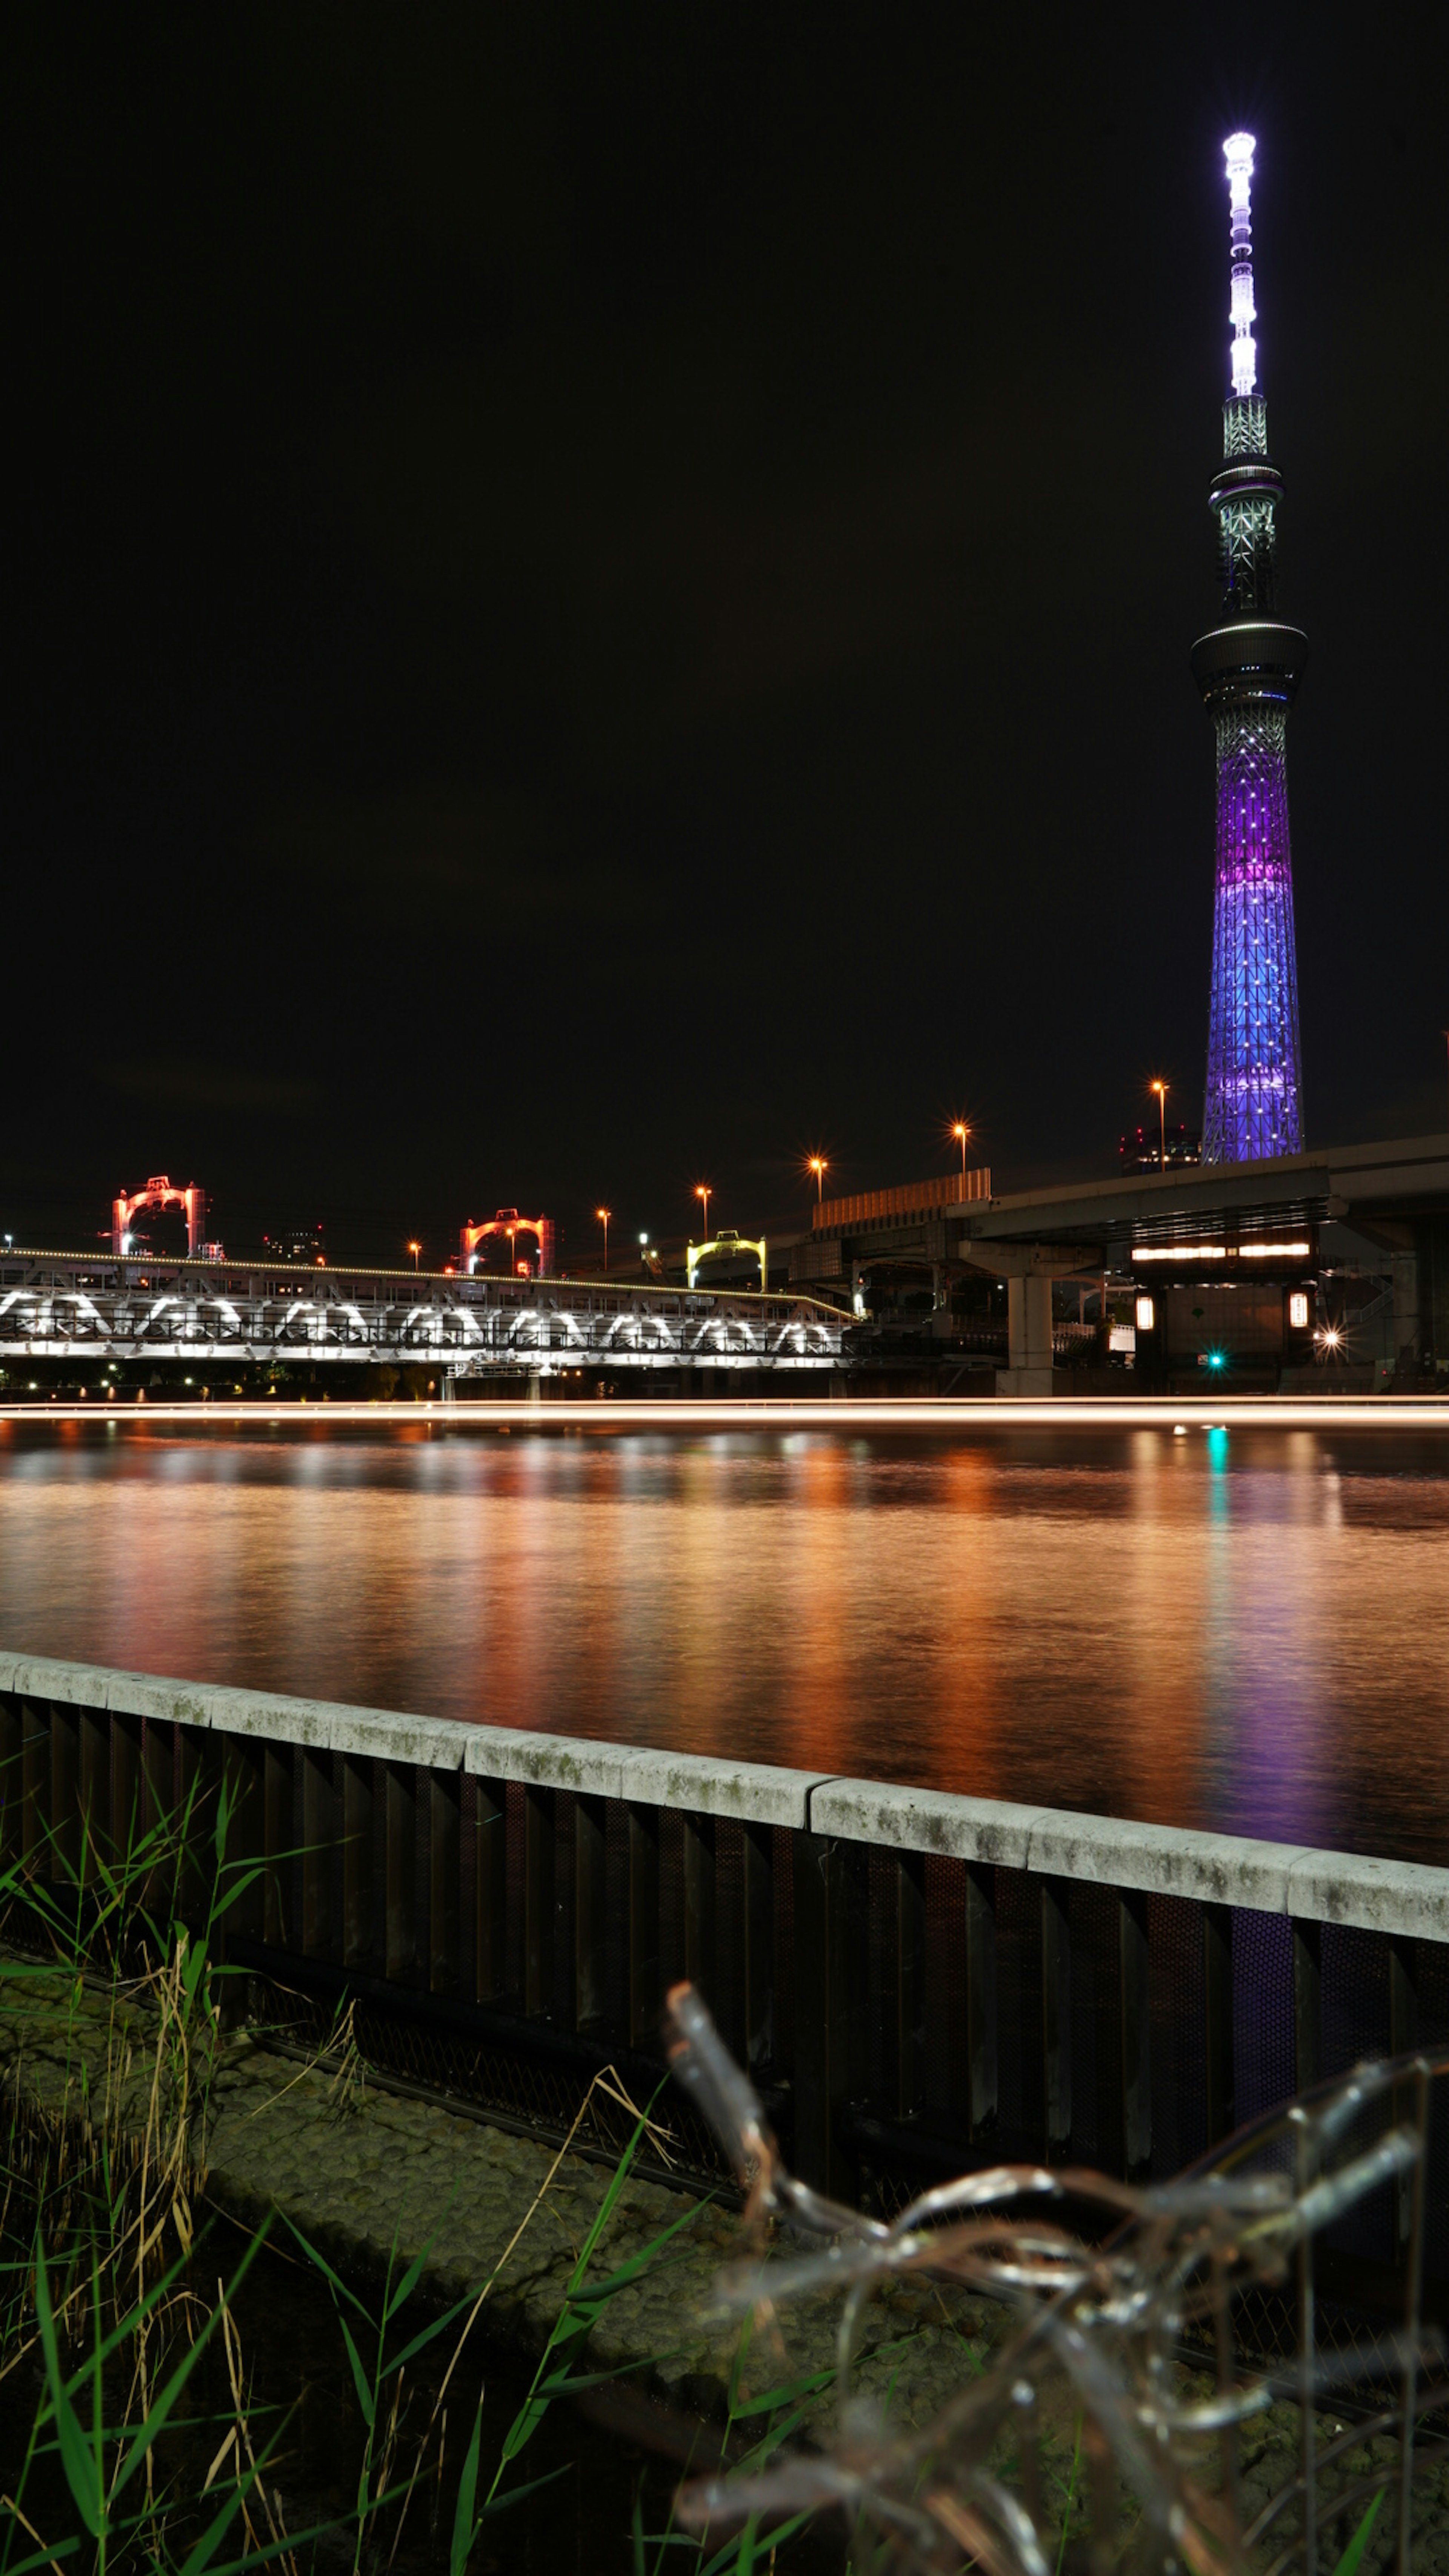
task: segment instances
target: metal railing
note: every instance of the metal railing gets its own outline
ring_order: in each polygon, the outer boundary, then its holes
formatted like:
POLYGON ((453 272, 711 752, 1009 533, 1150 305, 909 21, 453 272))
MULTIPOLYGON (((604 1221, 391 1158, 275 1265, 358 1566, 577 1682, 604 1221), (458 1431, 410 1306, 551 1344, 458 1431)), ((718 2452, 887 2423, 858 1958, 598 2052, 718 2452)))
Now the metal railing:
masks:
MULTIPOLYGON (((730 2046, 766 2090, 800 2176, 835 2195, 889 2190, 890 2176, 969 2167, 1009 2150, 1139 2178, 1172 2172, 1274 2102, 1360 2060, 1449 2038, 1449 1870, 778 1768, 190 1683, 47 1659, 0 1659, 0 1839, 5 1857, 60 1876, 228 1777, 236 1800, 230 1853, 265 1863, 233 1915, 232 1957, 281 1988, 326 1998, 350 1989, 406 2036, 396 2066, 426 2037, 440 2088, 462 2092, 486 2058, 491 2101, 508 2113, 509 2066, 578 2074, 603 2056, 657 2061, 663 1995, 683 1975, 706 1994, 730 2046)), ((1346 2251, 1360 2281, 1393 2272, 1403 2215, 1385 2207, 1346 2251)), ((1439 2175, 1429 2272, 1449 2277, 1449 2193, 1439 2175)), ((550 2126, 521 2075, 511 2116, 550 2126)))

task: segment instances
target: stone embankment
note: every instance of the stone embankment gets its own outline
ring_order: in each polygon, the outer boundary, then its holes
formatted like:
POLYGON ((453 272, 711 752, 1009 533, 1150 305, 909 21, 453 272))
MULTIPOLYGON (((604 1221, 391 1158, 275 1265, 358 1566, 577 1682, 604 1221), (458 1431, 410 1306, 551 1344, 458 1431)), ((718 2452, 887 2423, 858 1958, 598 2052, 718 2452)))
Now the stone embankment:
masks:
MULTIPOLYGON (((579 2252, 611 2177, 605 2165, 433 2105, 403 2098, 283 2054, 245 2030, 222 2037, 208 2075, 204 2126, 195 2146, 207 2204, 250 2231, 270 2217, 272 2241, 286 2251, 288 2220, 347 2278, 379 2280, 392 2258, 400 2270, 430 2246, 418 2294, 436 2308, 490 2286, 482 2318, 491 2333, 528 2352, 540 2350, 560 2310, 579 2252)), ((723 2411, 739 2328, 714 2295, 717 2272, 741 2250, 736 2214, 707 2199, 670 2246, 667 2266, 646 2273, 611 2299, 590 2342, 590 2369, 638 2366, 655 2393, 705 2416, 723 2411)), ((51 2112, 94 2117, 109 2093, 124 2129, 141 2127, 152 2077, 155 2021, 147 2006, 76 1988, 59 2012, 52 1982, 29 1989, 25 1977, 6 1979, 0 2023, 0 2077, 51 2112)), ((892 2410, 923 2423, 981 2363, 1001 2316, 995 2307, 912 2282, 897 2285, 873 2310, 858 2382, 863 2389, 893 2388, 892 2410)), ((596 2278, 623 2264, 680 2216, 679 2191, 632 2177, 622 2191, 591 2268, 596 2278)), ((773 2353, 765 2381, 809 2377, 833 2362, 833 2308, 823 2301, 791 2311, 788 2355, 773 2353)))
MULTIPOLYGON (((206 2076, 204 2121, 195 2143, 206 2203, 248 2231, 269 2219, 272 2241, 288 2247, 287 2220, 342 2274, 363 2285, 430 2248, 417 2294, 435 2308, 487 2290, 484 2330, 527 2352, 540 2351, 559 2313, 581 2246, 611 2178, 601 2163, 384 2090, 281 2053, 261 2033, 241 2031, 220 2038, 206 2076)), ((106 2104, 122 2132, 142 2127, 156 2060, 156 2016, 146 2003, 79 1986, 66 1988, 9 1974, 0 1988, 0 2080, 15 2099, 97 2126, 106 2104)), ((739 2331, 715 2295, 718 2270, 741 2250, 735 2213, 706 2200, 671 2245, 671 2260, 622 2290, 608 2305, 588 2347, 590 2370, 635 2369, 652 2394, 698 2417, 723 2415, 739 2331)), ((917 2279, 892 2285, 872 2303, 855 2390, 887 2402, 893 2422, 923 2425, 986 2364, 1007 2320, 1003 2309, 917 2279)), ((791 2304, 784 2343, 761 2337, 744 2383, 765 2387, 827 2371, 834 2359, 834 2302, 791 2304)), ((1298 2413, 1278 2404, 1245 2428, 1240 2452, 1245 2520, 1295 2475, 1298 2413)), ((624 2263, 680 2215, 679 2192, 638 2177, 626 2183, 596 2254, 595 2278, 624 2263)), ((1415 2576, 1449 2576, 1449 2471, 1435 2467, 1419 2480, 1410 2564, 1415 2576)), ((1321 2503, 1398 2456, 1384 2437, 1343 2447, 1344 2421, 1322 2416, 1319 2439, 1339 2455, 1321 2472, 1321 2503)), ((1360 2576, 1380 2576, 1395 2556, 1392 2481, 1360 2563, 1360 2576)), ((1046 2470, 1068 2486, 1075 2426, 1064 2410, 1046 2424, 1046 2470)), ((1320 2576, 1335 2570, 1346 2534, 1331 2527, 1320 2556, 1320 2576)), ((1203 2484, 1216 2485, 1215 2444, 1200 2463, 1203 2484)), ((1274 2558, 1291 2520, 1253 2560, 1274 2558)), ((1183 2377, 1205 2399, 1210 2383, 1183 2377)))

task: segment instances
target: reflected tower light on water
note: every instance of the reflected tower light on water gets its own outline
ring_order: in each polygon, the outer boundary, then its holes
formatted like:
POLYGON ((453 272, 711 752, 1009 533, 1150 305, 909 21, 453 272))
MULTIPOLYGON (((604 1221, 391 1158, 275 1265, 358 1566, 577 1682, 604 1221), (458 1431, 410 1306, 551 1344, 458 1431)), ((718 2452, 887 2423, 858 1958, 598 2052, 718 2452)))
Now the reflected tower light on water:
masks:
POLYGON ((1225 1475, 1200 1427, 1178 1441, 1159 1413, 1118 1432, 940 1428, 734 1430, 723 1440, 665 1426, 582 1442, 500 1411, 498 1432, 444 1421, 405 1430, 227 1429, 111 1428, 62 1444, 48 1423, 0 1426, 0 1648, 504 1724, 1253 1834, 1268 1808, 1283 1839, 1439 1859, 1449 1832, 1449 1596, 1438 1573, 1449 1538, 1449 1458, 1442 1427, 1384 1444, 1384 1433, 1235 1427, 1225 1475))

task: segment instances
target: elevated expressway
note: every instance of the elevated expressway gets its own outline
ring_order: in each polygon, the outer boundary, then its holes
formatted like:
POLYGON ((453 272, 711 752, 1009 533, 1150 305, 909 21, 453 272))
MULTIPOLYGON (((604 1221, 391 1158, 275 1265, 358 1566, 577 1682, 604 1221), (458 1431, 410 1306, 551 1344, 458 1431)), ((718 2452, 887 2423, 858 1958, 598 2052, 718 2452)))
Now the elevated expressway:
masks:
POLYGON ((997 1374, 998 1392, 1038 1398, 1052 1391, 1052 1281, 1084 1273, 1152 1276, 1166 1286, 1177 1254, 1191 1277, 1207 1244, 1220 1255, 1210 1266, 1224 1278, 1270 1275, 1277 1247, 1295 1243, 1294 1279, 1318 1268, 1320 1228, 1337 1219, 1390 1257, 1394 1278, 1395 1348, 1416 1366, 1449 1360, 1449 1134, 1211 1166, 1182 1166, 1101 1181, 1008 1194, 992 1194, 988 1170, 824 1204, 813 1213, 812 1234, 791 1253, 791 1281, 848 1282, 853 1292, 871 1267, 906 1263, 930 1269, 936 1288, 939 1331, 949 1330, 947 1278, 964 1266, 1008 1284, 1010 1366, 997 1374))
POLYGON ((102 1380, 109 1365, 185 1362, 200 1373, 268 1363, 437 1365, 447 1394, 460 1380, 522 1374, 532 1379, 596 1371, 834 1371, 842 1365, 843 1316, 812 1298, 535 1279, 364 1270, 9 1250, 0 1255, 0 1365, 36 1360, 79 1363, 102 1380))
POLYGON ((1051 1281, 1092 1269, 1164 1278, 1175 1254, 1190 1265, 1205 1242, 1220 1250, 1225 1272, 1249 1249, 1267 1257, 1251 1263, 1256 1272, 1271 1264, 1271 1246, 1305 1241, 1316 1263, 1320 1227, 1339 1221, 1390 1256, 1393 1270, 1396 1344, 1418 1364, 1449 1360, 1449 1133, 1228 1164, 1180 1167, 1107 1181, 993 1197, 960 1208, 948 1234, 947 1257, 1008 1281, 1011 1366, 997 1377, 1001 1392, 1033 1396, 1051 1391, 1051 1281))

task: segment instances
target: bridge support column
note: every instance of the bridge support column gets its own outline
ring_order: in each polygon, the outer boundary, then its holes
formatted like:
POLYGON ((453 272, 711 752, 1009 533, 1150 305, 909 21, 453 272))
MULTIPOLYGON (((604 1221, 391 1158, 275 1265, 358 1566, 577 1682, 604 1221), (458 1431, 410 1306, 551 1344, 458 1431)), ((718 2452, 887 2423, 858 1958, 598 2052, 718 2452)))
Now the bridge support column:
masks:
POLYGON ((949 1278, 944 1264, 932 1263, 932 1333, 937 1338, 949 1338, 951 1333, 951 1294, 949 1278))
POLYGON ((1029 1275, 1008 1278, 1009 1367, 997 1373, 997 1393, 1019 1396, 1050 1396, 1052 1389, 1052 1282, 1049 1276, 1029 1275))
POLYGON ((1009 1366, 996 1372, 996 1392, 1002 1396, 1049 1397, 1052 1391, 1052 1281, 1100 1267, 1101 1254, 1093 1248, 979 1241, 963 1235, 958 1249, 961 1261, 1006 1281, 1008 1288, 1009 1366))
POLYGON ((1421 1326, 1418 1259, 1415 1250, 1394 1251, 1392 1258, 1393 1292, 1393 1331, 1396 1366, 1407 1378, 1417 1374, 1420 1360, 1421 1326))

